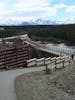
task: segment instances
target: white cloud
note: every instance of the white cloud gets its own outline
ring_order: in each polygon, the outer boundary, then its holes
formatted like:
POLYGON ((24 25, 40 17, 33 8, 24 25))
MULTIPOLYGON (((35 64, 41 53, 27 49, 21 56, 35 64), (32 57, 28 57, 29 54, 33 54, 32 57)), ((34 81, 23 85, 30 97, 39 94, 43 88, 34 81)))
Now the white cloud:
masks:
POLYGON ((17 7, 19 9, 32 8, 36 7, 34 8, 39 7, 44 7, 49 5, 49 0, 17 0, 17 1, 14 6, 15 6, 17 10, 17 7))
MULTIPOLYGON (((19 21, 20 20, 30 20, 36 18, 40 18, 52 16, 56 15, 56 11, 57 12, 55 8, 54 7, 50 7, 50 0, 15 0, 16 1, 9 4, 9 2, 10 0, 6 0, 8 1, 6 2, 3 0, 3 2, 0 1, 0 16, 3 20, 4 23, 4 19, 6 21, 10 20, 8 21, 12 20, 15 21, 15 20, 19 21)), ((14 1, 12 0, 10 1, 14 1)), ((1 21, 2 23, 2 20, 1 21)))
POLYGON ((40 17, 45 16, 49 16, 57 14, 56 13, 56 9, 54 8, 49 7, 49 2, 50 4, 49 0, 26 0, 28 1, 24 0, 17 0, 17 2, 14 6, 15 9, 18 14, 20 14, 20 13, 26 16, 31 16, 29 15, 33 16, 37 16, 35 17, 39 16, 40 17))
MULTIPOLYGON (((64 17, 62 15, 63 14, 65 16, 70 13, 66 13, 68 12, 72 12, 74 16, 75 9, 75 5, 67 5, 68 3, 67 4, 64 2, 62 1, 66 1, 64 0, 60 0, 61 2, 57 3, 59 2, 54 1, 54 4, 56 5, 52 5, 52 0, 0 0, 0 24, 5 23, 9 23, 7 24, 11 23, 15 23, 17 24, 21 22, 21 21, 34 20, 39 18, 43 19, 41 18, 45 19, 43 18, 47 19, 48 17, 48 19, 52 18, 53 20, 53 18, 57 19, 59 18, 61 19, 60 17, 64 17), (64 8, 64 12, 61 11, 63 10, 64 8), (62 12, 62 14, 61 13, 59 12, 62 12), (60 9, 62 10, 59 10, 60 9)), ((67 18, 65 17, 63 18, 62 19, 67 18)), ((56 0, 58 1, 60 1, 58 0, 56 0)))
POLYGON ((5 4, 1 2, 0 3, 0 16, 3 15, 4 15, 5 10, 4 7, 5 9, 5 4))
POLYGON ((66 6, 63 2, 62 4, 58 4, 53 7, 56 8, 63 8, 67 7, 67 4, 66 6))
POLYGON ((66 8, 66 12, 75 12, 75 6, 71 5, 73 6, 69 6, 66 8))

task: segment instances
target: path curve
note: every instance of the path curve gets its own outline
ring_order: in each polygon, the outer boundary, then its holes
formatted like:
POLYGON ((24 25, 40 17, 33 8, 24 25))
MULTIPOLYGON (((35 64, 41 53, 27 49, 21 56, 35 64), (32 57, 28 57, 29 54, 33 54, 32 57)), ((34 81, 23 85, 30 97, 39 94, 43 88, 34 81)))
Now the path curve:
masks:
POLYGON ((34 67, 36 68, 27 68, 19 69, 4 71, 0 72, 0 100, 17 100, 16 94, 15 91, 14 84, 15 78, 19 75, 30 72, 39 71, 43 70, 46 68, 44 67, 36 67, 38 68, 34 67))

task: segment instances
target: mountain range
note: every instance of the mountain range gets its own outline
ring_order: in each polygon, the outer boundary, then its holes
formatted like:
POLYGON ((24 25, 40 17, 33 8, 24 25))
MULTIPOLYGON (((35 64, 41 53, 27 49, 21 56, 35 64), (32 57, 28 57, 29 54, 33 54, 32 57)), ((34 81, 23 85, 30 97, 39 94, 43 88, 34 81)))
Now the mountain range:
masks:
POLYGON ((36 19, 38 20, 30 21, 24 21, 19 24, 21 25, 53 25, 58 24, 54 21, 48 20, 36 19))
POLYGON ((10 19, 7 23, 3 24, 0 24, 5 26, 9 25, 8 26, 14 25, 14 26, 18 25, 18 26, 31 25, 55 25, 68 24, 75 24, 75 18, 70 18, 72 19, 63 20, 65 21, 61 20, 61 21, 52 20, 38 19, 26 21, 24 20, 25 21, 20 21, 14 20, 16 21, 11 20, 10 22, 10 19))
POLYGON ((63 21, 57 21, 47 20, 39 19, 32 21, 23 21, 19 24, 22 25, 54 25, 67 24, 74 24, 75 22, 75 18, 71 19, 70 19, 63 21))

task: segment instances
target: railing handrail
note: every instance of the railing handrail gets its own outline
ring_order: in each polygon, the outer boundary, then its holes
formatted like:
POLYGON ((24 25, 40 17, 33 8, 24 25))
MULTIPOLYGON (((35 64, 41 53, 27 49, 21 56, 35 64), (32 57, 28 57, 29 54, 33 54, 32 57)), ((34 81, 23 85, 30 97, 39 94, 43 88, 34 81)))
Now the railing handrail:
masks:
POLYGON ((30 67, 39 65, 39 66, 43 65, 41 66, 46 66, 48 64, 55 63, 54 68, 56 65, 56 64, 60 63, 58 64, 62 63, 63 65, 67 62, 71 63, 69 62, 72 60, 71 57, 67 56, 62 56, 64 57, 55 57, 51 58, 51 57, 46 58, 42 58, 38 59, 36 58, 29 60, 27 60, 27 66, 30 67), (38 64, 37 65, 37 63, 38 63, 38 64))
POLYGON ((50 46, 50 47, 49 49, 46 45, 38 44, 37 43, 33 41, 28 37, 28 39, 26 41, 33 46, 38 49, 41 50, 51 53, 57 54, 58 55, 62 55, 60 54, 64 55, 65 54, 70 55, 74 54, 75 56, 75 49, 67 49, 63 48, 65 49, 54 46, 50 46), (61 49, 61 50, 60 51, 60 49, 61 49))

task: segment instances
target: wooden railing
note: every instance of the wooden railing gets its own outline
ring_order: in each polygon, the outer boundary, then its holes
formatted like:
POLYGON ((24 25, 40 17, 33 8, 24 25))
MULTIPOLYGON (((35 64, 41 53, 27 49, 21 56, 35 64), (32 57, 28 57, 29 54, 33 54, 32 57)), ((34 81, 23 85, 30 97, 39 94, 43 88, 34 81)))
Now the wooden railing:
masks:
POLYGON ((64 57, 56 57, 50 58, 52 57, 47 58, 43 58, 39 59, 35 58, 33 59, 27 60, 27 67, 31 67, 36 66, 34 67, 39 66, 46 66, 50 68, 51 69, 60 68, 64 67, 69 64, 70 64, 72 60, 71 57, 67 56, 62 56, 64 57))

